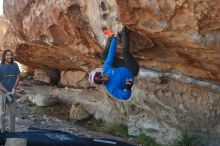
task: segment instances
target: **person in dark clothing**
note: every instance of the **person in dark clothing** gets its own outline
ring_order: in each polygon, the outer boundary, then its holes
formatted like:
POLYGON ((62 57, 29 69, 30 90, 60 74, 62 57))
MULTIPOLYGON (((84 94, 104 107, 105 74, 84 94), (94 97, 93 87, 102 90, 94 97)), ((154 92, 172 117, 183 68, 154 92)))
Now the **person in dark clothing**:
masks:
POLYGON ((90 77, 90 81, 96 84, 104 84, 105 87, 110 94, 114 97, 120 100, 126 100, 130 98, 131 94, 131 88, 133 85, 134 81, 134 77, 138 75, 139 69, 139 65, 131 54, 129 50, 129 34, 128 30, 125 26, 122 30, 122 55, 123 59, 116 56, 117 38, 117 34, 110 36, 107 41, 105 48, 102 53, 101 56, 104 61, 103 70, 103 72, 97 72, 95 71, 91 72, 90 77))

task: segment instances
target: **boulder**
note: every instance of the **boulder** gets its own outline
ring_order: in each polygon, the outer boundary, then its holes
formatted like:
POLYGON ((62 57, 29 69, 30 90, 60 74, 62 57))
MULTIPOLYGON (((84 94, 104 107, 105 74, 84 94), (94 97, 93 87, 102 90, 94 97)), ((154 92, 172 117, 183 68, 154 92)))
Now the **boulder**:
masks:
POLYGON ((59 79, 59 75, 57 71, 55 70, 45 70, 47 69, 43 70, 39 69, 35 69, 34 74, 34 79, 48 84, 53 84, 57 83, 58 79, 59 79))
POLYGON ((56 104, 59 103, 59 100, 57 96, 52 95, 50 91, 51 91, 51 88, 49 88, 46 86, 31 86, 29 92, 27 96, 30 101, 38 106, 51 106, 56 104))
MULTIPOLYGON (((68 103, 79 103, 84 105, 88 112, 98 119, 100 118, 109 121, 124 123, 128 125, 129 134, 136 135, 143 131, 163 143, 175 139, 179 132, 178 128, 189 125, 202 137, 201 139, 215 140, 220 143, 219 130, 220 124, 219 97, 220 69, 220 22, 220 0, 214 0, 208 1, 194 0, 189 1, 185 0, 81 0, 60 0, 52 1, 20 0, 4 0, 4 14, 11 23, 4 38, 4 47, 8 47, 14 49, 17 60, 31 68, 45 70, 43 69, 64 71, 73 70, 85 71, 87 74, 96 67, 100 67, 103 63, 100 56, 106 41, 106 37, 103 33, 103 27, 107 27, 113 31, 120 25, 126 26, 130 32, 130 51, 142 68, 161 72, 178 73, 174 76, 179 79, 179 73, 187 76, 182 81, 170 79, 168 76, 156 78, 149 76, 142 78, 138 78, 134 85, 131 99, 127 101, 119 101, 107 95, 105 89, 100 86, 91 85, 85 90, 84 88, 72 89, 66 88, 49 90, 50 94, 42 94, 44 87, 34 95, 41 93, 39 96, 45 96, 52 95, 68 103), (209 84, 216 83, 209 88, 209 84), (192 81, 189 77, 195 77, 192 81)), ((120 46, 117 50, 117 55, 121 56, 120 46)), ((50 82, 51 79, 42 77, 45 81, 50 82)))
POLYGON ((20 77, 22 78, 29 77, 27 76, 31 75, 31 69, 30 69, 26 66, 22 64, 18 63, 18 64, 20 71, 20 77))
POLYGON ((74 104, 72 104, 72 106, 70 110, 70 119, 74 121, 78 121, 87 119, 91 116, 90 115, 83 106, 84 105, 82 105, 78 103, 74 104))
POLYGON ((86 75, 86 72, 80 71, 62 71, 61 74, 60 80, 60 84, 64 85, 65 86, 77 86, 77 82, 78 83, 84 79, 86 75))
POLYGON ((7 48, 8 49, 11 49, 6 47, 8 46, 4 46, 3 48, 4 36, 5 35, 10 24, 10 23, 4 16, 0 16, 0 52, 3 52, 1 51, 7 48))
POLYGON ((44 106, 51 106, 57 104, 59 101, 57 97, 49 96, 45 96, 41 94, 35 94, 37 95, 33 95, 29 96, 29 101, 30 99, 32 103, 36 104, 36 105, 41 107, 44 106))
MULTIPOLYGON (((68 70, 80 70, 88 72, 94 68, 101 66, 102 62, 100 58, 100 54, 104 47, 106 38, 102 30, 103 27, 107 27, 114 31, 117 26, 123 25, 128 27, 130 31, 130 50, 142 68, 148 68, 161 71, 178 71, 190 76, 205 80, 220 82, 220 69, 219 65, 220 51, 220 30, 219 32, 220 25, 219 21, 220 17, 220 4, 219 0, 205 1, 194 0, 190 1, 185 0, 167 1, 131 0, 127 1, 123 0, 94 0, 90 1, 86 0, 62 0, 50 1, 20 0, 18 5, 14 0, 4 0, 4 15, 11 23, 4 38, 4 47, 8 47, 15 50, 18 61, 32 68, 59 70, 65 71, 68 70)), ((117 50, 119 57, 121 51, 117 50)))

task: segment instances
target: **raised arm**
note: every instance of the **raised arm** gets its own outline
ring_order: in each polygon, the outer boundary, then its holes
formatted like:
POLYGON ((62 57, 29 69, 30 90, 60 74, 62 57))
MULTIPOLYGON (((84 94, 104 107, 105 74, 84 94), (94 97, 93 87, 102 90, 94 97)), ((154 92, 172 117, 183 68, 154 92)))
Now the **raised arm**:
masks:
POLYGON ((107 58, 104 63, 104 70, 107 68, 112 67, 112 66, 114 59, 116 51, 117 42, 117 38, 115 37, 114 36, 111 42, 110 48, 107 58))

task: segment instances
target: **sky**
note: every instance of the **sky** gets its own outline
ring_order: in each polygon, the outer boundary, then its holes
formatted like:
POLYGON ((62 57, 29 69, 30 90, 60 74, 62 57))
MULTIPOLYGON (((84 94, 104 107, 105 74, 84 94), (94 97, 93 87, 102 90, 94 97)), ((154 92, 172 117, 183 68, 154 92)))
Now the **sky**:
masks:
POLYGON ((0 15, 3 15, 3 0, 0 0, 0 15))

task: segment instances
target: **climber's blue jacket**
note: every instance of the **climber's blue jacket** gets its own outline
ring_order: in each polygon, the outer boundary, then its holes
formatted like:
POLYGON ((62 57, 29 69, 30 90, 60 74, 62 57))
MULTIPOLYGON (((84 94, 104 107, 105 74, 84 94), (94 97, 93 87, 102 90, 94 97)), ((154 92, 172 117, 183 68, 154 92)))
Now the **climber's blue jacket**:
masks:
POLYGON ((133 73, 128 69, 126 67, 122 67, 114 68, 112 66, 114 61, 115 53, 116 55, 117 38, 115 37, 113 37, 107 59, 105 61, 103 67, 103 73, 109 77, 109 78, 108 82, 104 84, 105 87, 112 96, 118 99, 122 100, 126 100, 130 98, 131 94, 131 90, 129 90, 125 88, 126 84, 126 79, 133 79, 134 77, 133 73))

